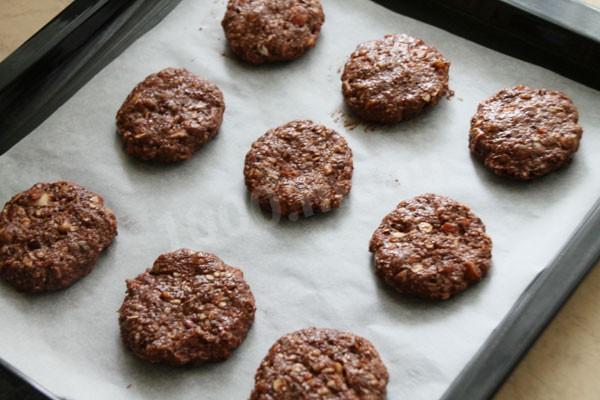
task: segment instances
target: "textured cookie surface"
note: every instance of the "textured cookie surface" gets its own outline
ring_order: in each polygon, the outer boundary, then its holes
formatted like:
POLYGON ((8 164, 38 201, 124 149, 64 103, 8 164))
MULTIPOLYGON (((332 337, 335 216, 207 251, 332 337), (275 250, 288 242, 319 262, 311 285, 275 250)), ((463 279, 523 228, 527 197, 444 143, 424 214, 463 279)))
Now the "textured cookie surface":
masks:
POLYGON ((135 278, 127 281, 127 293, 119 312, 119 320, 123 341, 137 356, 150 362, 177 365, 193 364, 226 359, 242 343, 254 320, 255 310, 254 297, 240 270, 225 264, 215 255, 184 249, 161 255, 154 263, 153 267, 135 278))
POLYGON ((251 395, 251 400, 315 400, 319 399, 340 400, 376 400, 385 399, 388 373, 376 349, 368 340, 350 333, 343 332, 332 329, 309 328, 285 335, 273 345, 257 370, 255 377, 255 387, 251 395))
POLYGON ((68 181, 67 182, 39 183, 27 190, 14 196, 5 206, 0 215, 0 278, 24 292, 42 292, 66 288, 89 273, 92 269, 100 253, 108 247, 117 233, 116 219, 112 211, 104 206, 104 201, 102 197, 68 181))
POLYGON ((394 123, 412 118, 428 106, 437 104, 440 98, 451 93, 448 86, 450 64, 439 51, 429 46, 421 40, 403 34, 401 35, 388 35, 381 39, 361 44, 350 57, 345 66, 342 77, 342 88, 346 103, 351 110, 363 120, 379 123, 394 123))
POLYGON ((353 169, 352 152, 344 138, 333 130, 308 120, 300 120, 272 129, 255 141, 246 156, 244 172, 246 185, 252 196, 264 209, 274 211, 282 215, 299 214, 308 216, 315 212, 326 212, 341 205, 342 200, 350 192, 353 169))
POLYGON ((196 76, 184 69, 168 68, 149 76, 135 87, 118 111, 116 119, 118 132, 122 139, 127 153, 144 160, 153 160, 161 162, 175 162, 188 159, 204 144, 216 136, 222 122, 225 105, 222 93, 217 86, 196 76))
POLYGON ((517 86, 512 88, 504 89, 480 104, 471 122, 469 146, 473 154, 483 161, 484 165, 496 174, 526 180, 545 175, 569 163, 578 149, 583 132, 578 123, 578 113, 574 104, 564 93, 543 89, 536 89, 523 86, 517 86))
POLYGON ((490 268, 492 243, 485 231, 485 227, 481 220, 472 213, 469 208, 446 197, 430 194, 425 194, 399 203, 395 210, 387 215, 374 233, 370 242, 370 251, 374 253, 376 273, 388 284, 404 294, 438 300, 447 299, 482 279, 490 268))
POLYGON ((222 23, 230 48, 240 58, 252 64, 292 60, 299 57, 316 44, 324 19, 323 11, 320 0, 230 0, 222 23))

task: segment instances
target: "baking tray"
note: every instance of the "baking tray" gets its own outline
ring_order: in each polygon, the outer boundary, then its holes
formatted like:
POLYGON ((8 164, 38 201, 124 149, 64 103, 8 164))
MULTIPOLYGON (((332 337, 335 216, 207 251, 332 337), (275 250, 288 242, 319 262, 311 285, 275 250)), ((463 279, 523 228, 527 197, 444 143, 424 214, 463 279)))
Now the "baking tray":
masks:
MULTIPOLYGON (((178 0, 147 1, 77 0, 0 65, 0 153, 4 152, 30 132, 93 76, 138 37, 157 23, 177 4, 178 0)), ((537 64, 594 88, 600 89, 600 15, 580 4, 561 0, 538 2, 488 0, 476 1, 455 0, 410 2, 379 0, 380 4, 405 15, 418 19, 512 56, 537 64)), ((596 203, 558 256, 528 287, 506 317, 443 396, 447 399, 476 399, 490 397, 580 282, 600 257, 600 201, 596 203)), ((52 394, 0 360, 0 394, 19 399, 55 398, 52 394)))

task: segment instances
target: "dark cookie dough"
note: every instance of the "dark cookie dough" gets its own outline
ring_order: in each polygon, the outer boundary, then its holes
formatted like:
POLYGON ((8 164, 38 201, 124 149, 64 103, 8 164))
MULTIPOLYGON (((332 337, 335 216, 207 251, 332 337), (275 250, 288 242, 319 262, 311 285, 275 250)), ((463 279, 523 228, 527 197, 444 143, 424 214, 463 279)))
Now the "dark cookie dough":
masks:
POLYGON ((425 194, 399 203, 395 210, 387 215, 374 233, 370 242, 370 250, 374 255, 376 272, 385 282, 404 294, 436 300, 444 300, 464 290, 469 286, 481 280, 490 268, 492 243, 485 231, 485 227, 481 220, 472 213, 469 208, 446 197, 430 194, 425 194))
POLYGON ((527 180, 542 176, 569 163, 578 149, 583 131, 578 122, 578 113, 574 104, 564 93, 543 89, 535 89, 523 86, 517 86, 512 88, 502 90, 492 97, 481 103, 471 121, 469 146, 472 153, 483 162, 487 168, 497 174, 523 180, 527 180))
POLYGON ((353 334, 330 329, 309 328, 285 335, 273 345, 259 367, 255 376, 255 386, 250 400, 315 400, 319 399, 340 400, 380 400, 385 399, 388 380, 388 373, 377 351, 369 341, 353 334))
POLYGON ((244 172, 246 185, 252 196, 264 210, 271 210, 282 215, 299 214, 308 216, 315 212, 326 212, 341 205, 342 200, 350 192, 353 169, 352 152, 344 138, 333 130, 308 120, 300 120, 272 129, 255 141, 246 156, 244 172))
POLYGON ((12 285, 20 291, 33 293, 63 289, 87 275, 92 269, 100 253, 108 247, 117 233, 116 219, 112 211, 104 206, 104 202, 101 196, 69 182, 58 182, 54 183, 39 183, 27 190, 14 196, 5 206, 0 215, 0 278, 12 285))
POLYGON ((139 357, 153 363, 164 363, 172 365, 181 365, 224 360, 243 342, 254 320, 255 310, 254 297, 240 270, 225 264, 215 255, 185 249, 181 249, 174 252, 160 255, 154 263, 153 267, 135 278, 127 281, 127 294, 119 312, 119 320, 123 342, 139 357))
POLYGON ((222 93, 217 86, 196 76, 184 69, 168 68, 149 76, 135 87, 117 113, 116 121, 118 132, 122 139, 127 153, 144 160, 153 160, 163 162, 175 162, 188 159, 204 144, 216 136, 222 121, 225 107, 222 93))
POLYGON ((412 118, 428 106, 437 104, 441 97, 451 95, 448 85, 450 62, 446 60, 440 52, 418 39, 404 35, 387 35, 382 39, 360 44, 346 64, 342 76, 342 88, 346 103, 351 110, 363 120, 378 123, 394 123, 412 118))
POLYGON ((239 58, 253 64, 293 60, 299 57, 316 44, 324 18, 323 11, 320 0, 230 0, 222 23, 230 48, 239 58))

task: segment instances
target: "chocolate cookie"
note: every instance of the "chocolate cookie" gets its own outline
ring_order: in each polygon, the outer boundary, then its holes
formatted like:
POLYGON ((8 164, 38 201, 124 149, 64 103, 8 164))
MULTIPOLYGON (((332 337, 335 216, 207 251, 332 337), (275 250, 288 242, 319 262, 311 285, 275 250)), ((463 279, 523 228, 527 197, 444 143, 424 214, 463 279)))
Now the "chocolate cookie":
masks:
POLYGON ((350 192, 353 169, 352 152, 344 138, 333 130, 308 120, 298 120, 270 130, 254 142, 246 156, 244 172, 246 185, 252 196, 263 209, 271 210, 282 215, 299 214, 308 216, 315 212, 326 212, 341 205, 342 200, 350 192))
POLYGON ((138 357, 153 363, 164 363, 174 365, 194 364, 203 362, 225 360, 242 343, 254 320, 255 310, 254 297, 240 270, 225 264, 215 255, 185 249, 181 249, 174 252, 160 255, 154 263, 153 267, 135 278, 127 281, 127 293, 119 312, 119 322, 123 341, 138 357))
POLYGON ((320 0, 229 0, 227 10, 222 23, 230 48, 239 58, 253 64, 293 60, 299 57, 316 44, 324 18, 323 11, 320 0))
POLYGON ((349 400, 374 400, 385 399, 388 373, 376 349, 368 340, 353 334, 330 329, 309 328, 285 335, 273 345, 259 367, 255 376, 255 387, 251 395, 251 400, 307 400, 312 399, 349 400))
POLYGON ((543 89, 535 89, 523 86, 517 86, 512 88, 502 90, 492 97, 479 104, 478 109, 471 121, 469 145, 471 152, 484 162, 485 166, 496 174, 507 176, 522 180, 529 180, 549 173, 569 163, 578 149, 583 130, 578 123, 578 113, 574 104, 564 93, 543 89))
POLYGON ((342 76, 342 88, 346 103, 351 110, 363 120, 379 123, 394 123, 412 118, 428 106, 437 104, 442 96, 451 95, 448 85, 450 62, 445 59, 441 53, 421 40, 403 34, 401 35, 386 35, 383 39, 372 41, 359 45, 346 64, 342 76))
POLYGON ((430 194, 425 194, 399 203, 395 210, 387 215, 374 233, 370 242, 370 250, 374 255, 376 272, 383 280, 401 293, 429 299, 444 300, 464 290, 484 277, 490 267, 492 243, 485 231, 485 227, 481 220, 472 213, 469 208, 446 197, 430 194))
POLYGON ((144 160, 154 160, 162 162, 175 162, 188 159, 204 144, 216 136, 222 121, 225 107, 222 93, 217 86, 196 76, 184 69, 168 68, 149 76, 135 87, 117 113, 116 120, 118 131, 124 142, 126 153, 144 160))
POLYGON ((63 289, 85 276, 91 271, 100 253, 108 247, 117 233, 116 219, 112 211, 104 206, 104 202, 101 196, 69 182, 57 182, 53 183, 39 183, 27 190, 14 196, 4 207, 0 216, 0 278, 12 285, 20 291, 33 293, 63 289))

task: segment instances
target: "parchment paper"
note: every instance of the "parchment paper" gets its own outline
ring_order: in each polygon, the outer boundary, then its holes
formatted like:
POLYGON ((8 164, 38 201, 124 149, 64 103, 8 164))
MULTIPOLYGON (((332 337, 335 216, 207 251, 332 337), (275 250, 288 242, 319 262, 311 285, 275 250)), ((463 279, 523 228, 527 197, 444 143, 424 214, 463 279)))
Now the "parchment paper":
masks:
POLYGON ((391 12, 366 0, 324 0, 327 19, 317 47, 297 62, 266 67, 250 67, 229 58, 220 24, 226 2, 184 0, 165 20, 130 47, 33 132, 0 159, 2 201, 40 181, 71 180, 102 194, 118 216, 119 236, 89 276, 66 291, 40 296, 25 296, 0 283, 0 356, 57 394, 72 399, 246 399, 252 389, 255 370, 272 343, 284 333, 310 326, 335 327, 369 337, 379 350, 390 372, 389 398, 431 399, 440 396, 536 275, 552 260, 600 193, 600 93, 541 68, 507 57, 435 28, 391 12), (144 271, 159 254, 184 247, 213 252, 228 263, 243 269, 258 301, 256 321, 246 341, 226 363, 181 369, 150 365, 137 360, 120 342, 117 315, 125 290, 124 280, 144 271), (493 271, 482 283, 453 300, 436 304, 403 299, 380 285, 374 275, 367 241, 383 217, 401 200, 426 192, 441 193, 466 203, 483 219, 494 242, 493 271), (249 200, 243 182, 243 159, 252 142, 268 129, 298 118, 310 118, 335 128, 347 138, 354 152, 355 172, 351 194, 339 211, 298 221, 276 221, 258 212, 249 200), (578 107, 585 132, 581 148, 572 166, 532 183, 520 183, 496 178, 470 157, 467 147, 469 121, 479 101, 515 83, 559 89, 569 94, 578 107), (339 70, 358 43, 403 31, 434 45, 452 61, 451 84, 456 96, 412 121, 373 131, 345 129, 339 70), (168 66, 184 67, 217 83, 225 94, 227 109, 220 135, 190 160, 175 166, 154 166, 127 158, 115 133, 114 115, 131 88, 148 74, 168 66))

